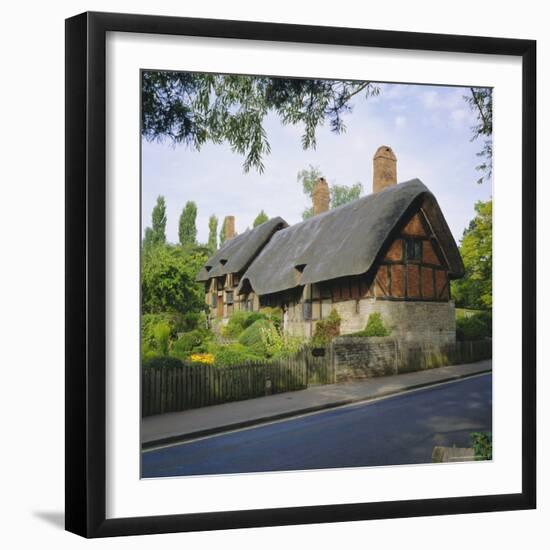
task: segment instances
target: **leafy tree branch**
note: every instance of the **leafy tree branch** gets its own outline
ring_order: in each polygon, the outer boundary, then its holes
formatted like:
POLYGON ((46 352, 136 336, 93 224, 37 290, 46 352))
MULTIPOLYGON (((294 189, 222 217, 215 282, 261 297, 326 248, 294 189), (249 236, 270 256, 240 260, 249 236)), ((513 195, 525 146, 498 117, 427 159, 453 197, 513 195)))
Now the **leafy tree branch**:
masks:
POLYGON ((263 124, 266 116, 272 112, 278 115, 283 124, 303 125, 302 146, 306 149, 316 147, 316 129, 328 121, 332 132, 339 133, 345 131, 343 115, 352 111, 349 99, 361 93, 366 97, 378 95, 380 90, 378 86, 370 82, 352 81, 335 81, 319 79, 292 79, 159 71, 144 71, 142 75, 142 135, 147 141, 169 139, 172 143, 184 143, 198 150, 207 142, 219 143, 226 141, 233 151, 244 156, 243 168, 247 173, 252 167, 262 173, 264 167, 263 160, 270 152, 270 145, 263 124))

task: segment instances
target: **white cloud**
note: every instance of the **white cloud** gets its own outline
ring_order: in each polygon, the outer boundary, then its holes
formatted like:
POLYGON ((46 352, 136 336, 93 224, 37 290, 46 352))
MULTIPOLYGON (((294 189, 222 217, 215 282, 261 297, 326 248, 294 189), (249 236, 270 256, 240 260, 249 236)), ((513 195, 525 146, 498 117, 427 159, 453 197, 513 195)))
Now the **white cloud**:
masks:
POLYGON ((468 116, 469 113, 464 109, 456 109, 452 111, 451 110, 450 117, 451 121, 454 126, 462 126, 464 122, 468 116))
POLYGON ((425 107, 430 109, 438 106, 439 100, 437 91, 433 90, 429 90, 421 94, 421 99, 425 107))
POLYGON ((407 119, 406 121, 406 117, 399 115, 395 117, 394 122, 394 123, 397 128, 402 128, 406 125, 407 119))

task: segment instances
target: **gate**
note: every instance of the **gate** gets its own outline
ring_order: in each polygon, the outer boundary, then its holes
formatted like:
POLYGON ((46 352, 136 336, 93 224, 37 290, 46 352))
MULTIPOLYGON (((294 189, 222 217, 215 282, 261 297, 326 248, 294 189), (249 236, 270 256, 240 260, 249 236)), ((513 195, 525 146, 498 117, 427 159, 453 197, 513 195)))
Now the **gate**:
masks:
POLYGON ((307 381, 307 386, 326 384, 331 384, 335 383, 335 368, 332 353, 332 346, 320 347, 305 347, 302 349, 303 359, 306 363, 307 381))

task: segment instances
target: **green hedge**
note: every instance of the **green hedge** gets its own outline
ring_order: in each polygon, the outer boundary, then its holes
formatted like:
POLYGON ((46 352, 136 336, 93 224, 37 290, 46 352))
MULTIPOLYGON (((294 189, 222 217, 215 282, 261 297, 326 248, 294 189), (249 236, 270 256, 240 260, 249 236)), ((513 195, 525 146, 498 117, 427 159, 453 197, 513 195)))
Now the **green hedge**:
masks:
POLYGON ((458 341, 472 341, 481 340, 492 337, 492 313, 481 311, 472 315, 458 318, 456 322, 456 336, 458 341))
POLYGON ((184 360, 192 353, 203 353, 208 351, 208 345, 213 337, 211 332, 206 329, 197 329, 180 334, 177 340, 173 344, 170 354, 178 358, 184 360))
POLYGON ((243 331, 239 337, 238 342, 244 346, 248 347, 254 353, 263 356, 267 356, 267 350, 262 337, 262 330, 268 329, 272 326, 271 322, 265 319, 259 319, 243 331))
POLYGON ((260 319, 266 319, 266 317, 263 313, 257 312, 252 312, 238 311, 232 314, 226 326, 222 330, 222 334, 227 338, 232 338, 237 339, 244 330, 260 319))
POLYGON ((158 368, 179 367, 183 367, 184 363, 180 360, 174 357, 168 356, 155 356, 142 360, 142 368, 158 368))
POLYGON ((261 360, 263 358, 250 349, 239 343, 233 343, 231 344, 221 345, 211 344, 208 351, 214 355, 214 365, 219 366, 226 366, 241 365, 247 362, 253 362, 261 360))

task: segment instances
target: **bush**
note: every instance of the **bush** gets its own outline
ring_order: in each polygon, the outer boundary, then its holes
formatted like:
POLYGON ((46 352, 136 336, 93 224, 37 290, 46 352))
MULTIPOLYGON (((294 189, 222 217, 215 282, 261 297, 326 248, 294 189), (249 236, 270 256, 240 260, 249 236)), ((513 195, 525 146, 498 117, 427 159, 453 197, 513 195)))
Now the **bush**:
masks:
POLYGON ((143 314, 141 318, 141 328, 142 348, 157 349, 156 344, 156 339, 154 333, 155 326, 161 323, 169 326, 169 339, 172 340, 176 338, 178 332, 182 332, 186 330, 186 323, 184 314, 166 312, 165 313, 151 314, 143 314))
POLYGON ((209 349, 210 353, 212 353, 214 357, 214 364, 217 366, 232 366, 241 364, 252 361, 258 361, 262 359, 262 357, 258 355, 242 344, 238 343, 231 343, 233 344, 220 345, 212 344, 209 349))
POLYGON ((168 353, 170 337, 171 329, 169 325, 163 321, 159 323, 155 324, 152 330, 156 346, 156 348, 161 355, 167 355, 168 353))
POLYGON ((391 335, 391 331, 385 326, 380 313, 376 312, 370 314, 366 325, 365 332, 367 337, 383 337, 391 335))
POLYGON ((330 313, 326 319, 321 320, 316 323, 314 334, 312 340, 313 347, 323 347, 329 344, 331 340, 340 334, 341 317, 335 309, 332 309, 330 313))
POLYGON ((294 355, 299 351, 303 344, 303 339, 286 334, 282 334, 275 325, 271 325, 265 327, 260 330, 263 346, 268 357, 288 357, 294 355))
POLYGON ((474 450, 475 460, 492 460, 492 433, 487 433, 475 432, 470 434, 470 436, 474 450))
POLYGON ((161 368, 180 367, 184 366, 183 362, 178 359, 174 357, 166 356, 155 356, 142 360, 142 368, 161 368))
POLYGON ((267 350, 262 335, 262 330, 266 330, 273 326, 271 322, 263 318, 257 320, 242 332, 238 340, 239 343, 249 348, 254 353, 261 356, 267 356, 267 350))
POLYGON ((204 312, 196 313, 198 312, 188 312, 181 315, 178 328, 178 332, 189 332, 206 326, 205 316, 204 312))
POLYGON ((231 316, 226 326, 222 328, 222 335, 227 338, 237 339, 244 330, 260 319, 266 319, 266 317, 263 313, 257 312, 236 311, 231 316))
POLYGON ((206 329, 196 329, 189 332, 182 333, 174 343, 170 354, 183 360, 193 353, 203 353, 208 351, 208 342, 213 339, 211 332, 206 329))
POLYGON ((268 320, 271 321, 277 330, 281 330, 282 319, 283 315, 281 308, 273 307, 265 307, 260 309, 260 313, 268 320))
POLYGON ((492 313, 481 311, 470 316, 465 316, 457 319, 456 324, 456 336, 458 341, 468 341, 483 340, 492 336, 492 313))
POLYGON ((386 327, 381 317, 381 314, 377 312, 370 314, 365 329, 352 333, 345 335, 352 337, 383 337, 391 335, 391 330, 386 327))

